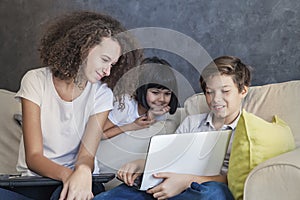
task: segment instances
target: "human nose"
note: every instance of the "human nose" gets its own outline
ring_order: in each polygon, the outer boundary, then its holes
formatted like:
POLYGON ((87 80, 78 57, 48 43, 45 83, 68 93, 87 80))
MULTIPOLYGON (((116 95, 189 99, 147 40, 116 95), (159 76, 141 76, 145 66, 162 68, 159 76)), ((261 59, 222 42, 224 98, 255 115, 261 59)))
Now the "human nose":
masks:
POLYGON ((223 97, 222 93, 220 92, 215 92, 213 96, 213 101, 215 102, 219 102, 223 97))
POLYGON ((103 73, 104 71, 105 76, 109 76, 111 71, 111 65, 107 66, 109 67, 104 68, 103 73))
POLYGON ((159 101, 164 102, 165 102, 165 95, 164 94, 160 94, 158 98, 159 101))

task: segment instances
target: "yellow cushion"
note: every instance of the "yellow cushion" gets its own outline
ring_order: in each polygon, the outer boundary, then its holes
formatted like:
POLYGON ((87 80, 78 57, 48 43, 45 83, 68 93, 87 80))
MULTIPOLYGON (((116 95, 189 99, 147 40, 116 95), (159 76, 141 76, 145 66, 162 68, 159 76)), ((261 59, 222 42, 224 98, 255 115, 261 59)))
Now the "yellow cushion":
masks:
POLYGON ((290 129, 287 124, 276 116, 274 116, 272 124, 254 115, 243 110, 236 129, 231 152, 228 171, 228 185, 236 200, 237 199, 243 199, 243 193, 244 183, 250 171, 261 162, 278 155, 294 149, 295 145, 294 139, 290 129))

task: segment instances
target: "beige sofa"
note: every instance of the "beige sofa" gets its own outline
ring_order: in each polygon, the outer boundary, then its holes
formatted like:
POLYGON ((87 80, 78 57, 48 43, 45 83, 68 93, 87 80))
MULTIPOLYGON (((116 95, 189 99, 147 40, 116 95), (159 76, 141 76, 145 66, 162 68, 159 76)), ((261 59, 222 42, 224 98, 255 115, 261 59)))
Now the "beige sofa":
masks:
MULTIPOLYGON (((297 149, 270 159, 260 164, 250 172, 245 183, 244 192, 244 200, 269 200, 286 199, 295 200, 300 198, 300 192, 298 185, 300 182, 300 80, 259 86, 251 87, 247 96, 244 102, 244 107, 247 111, 255 114, 270 122, 274 114, 278 116, 288 123, 293 133, 297 149)), ((165 134, 172 133, 184 118, 187 115, 206 112, 208 111, 203 94, 196 94, 186 100, 183 108, 178 109, 175 115, 170 116, 165 123, 158 123, 148 129, 135 132, 129 132, 114 139, 114 141, 102 141, 97 155, 101 157, 102 171, 113 171, 125 162, 144 156, 150 136, 154 134, 165 134), (130 148, 122 151, 117 150, 109 146, 117 146, 127 140, 126 146, 130 148), (109 160, 114 160, 114 166, 110 168, 106 166, 112 166, 109 160), (101 150, 101 144, 103 149, 108 149, 104 154, 101 150), (131 139, 143 135, 142 139, 131 139), (136 153, 127 153, 134 151, 136 153)), ((14 93, 4 90, 0 90, 0 100, 1 98, 0 110, 1 114, 0 119, 0 161, 1 159, 0 170, 1 173, 12 173, 16 172, 15 167, 17 159, 20 138, 22 133, 19 125, 14 121, 13 114, 21 112, 19 104, 13 98, 14 93)), ((115 180, 107 184, 108 189, 119 183, 115 180)))

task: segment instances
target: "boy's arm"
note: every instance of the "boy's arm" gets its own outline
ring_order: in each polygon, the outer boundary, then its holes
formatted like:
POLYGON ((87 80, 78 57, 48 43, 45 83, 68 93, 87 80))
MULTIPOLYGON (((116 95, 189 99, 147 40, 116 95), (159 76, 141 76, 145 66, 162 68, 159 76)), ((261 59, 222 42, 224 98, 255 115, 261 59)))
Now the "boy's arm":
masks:
POLYGON ((165 172, 161 172, 163 173, 158 173, 153 176, 156 178, 163 178, 164 180, 162 183, 151 189, 147 191, 147 193, 152 194, 154 198, 161 199, 165 199, 170 198, 179 194, 185 190, 190 186, 192 182, 196 182, 200 184, 204 182, 211 181, 213 181, 227 183, 227 175, 207 176, 200 176, 188 174, 180 174, 165 172))

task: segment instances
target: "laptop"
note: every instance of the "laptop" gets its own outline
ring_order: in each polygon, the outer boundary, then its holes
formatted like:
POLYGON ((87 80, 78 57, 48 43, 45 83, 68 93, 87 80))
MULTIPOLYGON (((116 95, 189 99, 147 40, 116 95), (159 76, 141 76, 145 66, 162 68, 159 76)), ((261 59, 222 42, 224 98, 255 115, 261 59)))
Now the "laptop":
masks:
POLYGON ((152 177, 154 173, 163 172, 169 172, 189 174, 193 174, 203 176, 211 176, 220 174, 220 173, 230 140, 232 130, 227 130, 225 131, 217 131, 201 132, 177 134, 157 135, 153 136, 150 141, 143 174, 135 180, 134 187, 140 190, 147 190, 157 185, 164 180, 152 177))
MULTIPOLYGON (((0 174, 0 187, 7 187, 12 188, 17 187, 38 186, 53 186, 63 184, 60 181, 45 177, 35 176, 22 176, 19 174, 0 174)), ((93 174, 92 177, 93 182, 100 183, 105 183, 111 180, 115 177, 115 173, 101 173, 99 174, 93 174)))

